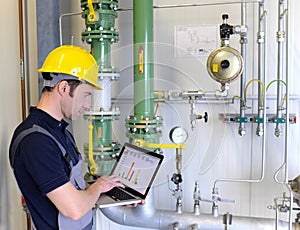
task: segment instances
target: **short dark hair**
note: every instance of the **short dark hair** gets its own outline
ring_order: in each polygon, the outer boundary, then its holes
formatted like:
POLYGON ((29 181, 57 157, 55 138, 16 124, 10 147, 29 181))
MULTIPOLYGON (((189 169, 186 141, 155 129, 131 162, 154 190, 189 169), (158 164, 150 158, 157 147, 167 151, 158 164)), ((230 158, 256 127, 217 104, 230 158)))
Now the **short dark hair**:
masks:
MULTIPOLYGON (((72 98, 74 95, 74 91, 81 83, 82 85, 82 82, 78 80, 73 80, 67 79, 63 81, 67 81, 69 86, 70 86, 70 92, 69 94, 72 98)), ((52 91, 54 87, 46 86, 42 89, 42 93, 45 92, 50 92, 52 91)), ((50 73, 42 73, 44 79, 47 80, 51 80, 52 78, 52 76, 50 76, 50 73)))

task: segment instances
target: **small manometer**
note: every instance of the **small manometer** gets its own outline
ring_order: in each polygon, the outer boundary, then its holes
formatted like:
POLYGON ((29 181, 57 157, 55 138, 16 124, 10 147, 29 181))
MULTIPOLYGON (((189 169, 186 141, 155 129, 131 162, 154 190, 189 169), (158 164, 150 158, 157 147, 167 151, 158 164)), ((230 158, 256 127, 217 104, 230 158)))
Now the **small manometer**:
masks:
POLYGON ((183 128, 179 126, 178 126, 176 127, 175 127, 170 130, 169 137, 172 142, 176 144, 182 144, 186 142, 188 137, 188 135, 187 131, 183 128))

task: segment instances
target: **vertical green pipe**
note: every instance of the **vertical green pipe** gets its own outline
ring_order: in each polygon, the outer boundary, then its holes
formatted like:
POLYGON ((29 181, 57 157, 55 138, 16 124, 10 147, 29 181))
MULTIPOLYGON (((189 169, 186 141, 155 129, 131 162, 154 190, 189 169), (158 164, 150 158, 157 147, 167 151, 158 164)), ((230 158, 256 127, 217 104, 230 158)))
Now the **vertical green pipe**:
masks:
POLYGON ((133 3, 134 8, 133 12, 134 30, 134 106, 134 113, 136 117, 141 118, 150 117, 151 119, 154 115, 154 108, 153 85, 153 0, 134 0, 133 3))
POLYGON ((101 69, 106 68, 110 68, 111 66, 111 54, 110 56, 111 50, 111 45, 110 41, 105 41, 101 42, 93 40, 91 47, 93 55, 97 61, 99 68, 99 72, 101 72, 101 69))
MULTIPOLYGON (((99 68, 99 72, 102 72, 102 69, 106 69, 110 68, 111 64, 111 54, 110 56, 111 50, 110 41, 105 41, 101 42, 97 41, 94 40, 91 45, 92 53, 95 58, 97 61, 99 68)), ((94 129, 94 143, 99 145, 103 144, 102 145, 106 146, 111 144, 112 138, 112 123, 110 119, 106 120, 99 119, 95 119, 93 123, 94 129)))

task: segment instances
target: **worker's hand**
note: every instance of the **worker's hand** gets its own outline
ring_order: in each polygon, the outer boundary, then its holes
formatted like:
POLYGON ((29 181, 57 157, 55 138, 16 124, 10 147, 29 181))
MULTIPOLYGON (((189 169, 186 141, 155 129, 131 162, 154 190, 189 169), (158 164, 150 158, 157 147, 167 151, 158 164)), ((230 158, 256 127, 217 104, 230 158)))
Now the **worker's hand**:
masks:
POLYGON ((143 205, 145 204, 145 200, 141 200, 141 201, 142 202, 128 205, 125 206, 130 207, 138 207, 136 206, 140 204, 143 205))
POLYGON ((120 187, 124 188, 124 186, 121 182, 121 178, 115 175, 110 175, 112 176, 103 176, 97 179, 95 183, 97 183, 100 188, 101 193, 104 193, 110 190, 115 187, 120 187))

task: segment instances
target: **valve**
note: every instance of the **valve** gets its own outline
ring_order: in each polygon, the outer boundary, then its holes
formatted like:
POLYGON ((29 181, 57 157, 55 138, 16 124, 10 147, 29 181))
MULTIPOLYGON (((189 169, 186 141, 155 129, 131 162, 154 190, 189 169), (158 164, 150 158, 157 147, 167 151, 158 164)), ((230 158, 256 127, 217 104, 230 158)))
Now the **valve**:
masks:
POLYGON ((194 200, 194 214, 196 215, 200 215, 200 198, 201 200, 200 192, 200 188, 199 183, 197 180, 195 183, 193 198, 194 200))
POLYGON ((175 173, 174 173, 171 179, 172 182, 176 185, 176 189, 172 189, 169 182, 170 181, 168 177, 168 185, 169 189, 172 193, 172 194, 176 199, 176 212, 180 214, 182 213, 182 203, 183 191, 181 187, 182 179, 182 178, 181 174, 175 173))
POLYGON ((228 14, 223 14, 222 16, 223 22, 224 23, 220 25, 220 36, 222 40, 229 40, 231 34, 232 35, 233 33, 233 26, 229 25, 227 21, 229 17, 228 14))
POLYGON ((98 18, 96 13, 95 12, 92 2, 92 0, 88 0, 88 6, 90 11, 87 18, 89 19, 87 20, 91 23, 94 23, 98 18))
POLYGON ((172 182, 177 185, 181 183, 182 183, 183 179, 182 181, 182 175, 180 174, 174 173, 171 179, 172 182))
POLYGON ((196 124, 196 120, 203 119, 206 124, 208 121, 208 113, 206 112, 203 114, 205 115, 195 114, 194 109, 195 111, 195 98, 191 97, 189 97, 189 102, 191 105, 191 112, 190 116, 191 126, 192 130, 193 130, 196 124))
POLYGON ((231 203, 235 203, 235 200, 223 199, 220 197, 219 198, 218 192, 218 188, 214 187, 213 189, 212 196, 212 203, 213 201, 212 210, 212 214, 214 217, 218 217, 219 214, 218 209, 218 203, 221 202, 231 203))

